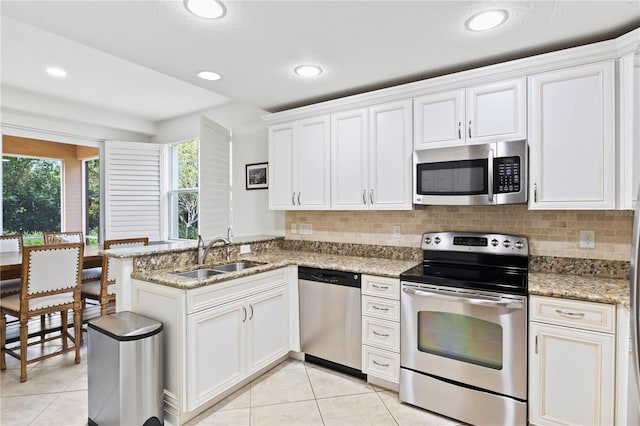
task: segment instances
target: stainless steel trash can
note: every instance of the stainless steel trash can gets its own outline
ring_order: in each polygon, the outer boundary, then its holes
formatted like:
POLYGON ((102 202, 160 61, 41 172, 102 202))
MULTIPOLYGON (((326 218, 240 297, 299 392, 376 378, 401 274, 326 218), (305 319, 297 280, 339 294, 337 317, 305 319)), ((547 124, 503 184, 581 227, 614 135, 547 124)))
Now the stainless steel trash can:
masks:
POLYGON ((162 323, 138 314, 126 311, 100 317, 88 322, 88 425, 143 425, 147 426, 163 424, 163 400, 162 323))

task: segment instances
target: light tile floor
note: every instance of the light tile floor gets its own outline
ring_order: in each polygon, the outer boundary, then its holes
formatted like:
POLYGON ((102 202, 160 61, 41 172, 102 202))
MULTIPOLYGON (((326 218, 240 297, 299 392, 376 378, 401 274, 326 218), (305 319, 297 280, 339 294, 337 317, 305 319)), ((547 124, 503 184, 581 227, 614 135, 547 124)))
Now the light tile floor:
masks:
MULTIPOLYGON (((258 426, 263 425, 338 426, 379 425, 455 425, 459 423, 399 402, 397 393, 373 386, 364 381, 311 364, 293 360, 287 360, 190 421, 188 426, 211 425, 258 426)), ((0 374, 0 424, 4 426, 25 425, 87 425, 87 378, 86 343, 81 352, 83 362, 75 366, 73 352, 28 365, 28 379, 26 383, 19 383, 19 362, 11 357, 7 357, 7 369, 0 374)), ((37 345, 29 349, 34 355, 55 350, 56 345, 49 344, 43 348, 37 345)))

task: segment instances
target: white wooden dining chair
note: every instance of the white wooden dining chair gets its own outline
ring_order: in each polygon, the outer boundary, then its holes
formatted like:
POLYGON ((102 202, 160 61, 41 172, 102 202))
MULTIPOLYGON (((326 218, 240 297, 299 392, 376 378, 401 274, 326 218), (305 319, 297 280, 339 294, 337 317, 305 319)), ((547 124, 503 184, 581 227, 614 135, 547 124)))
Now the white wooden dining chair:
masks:
MULTIPOLYGON (((22 251, 23 243, 23 235, 0 235, 0 253, 15 252, 17 253, 22 251)), ((7 279, 3 279, 0 276, 0 298, 14 294, 17 294, 20 290, 21 281, 20 278, 7 279)))
POLYGON ((31 363, 71 351, 75 351, 75 364, 80 363, 80 349, 82 314, 80 292, 82 263, 84 243, 68 243, 66 244, 38 245, 23 248, 23 257, 21 285, 20 293, 0 299, 0 366, 2 370, 6 369, 6 354, 20 360, 20 381, 24 383, 27 379, 26 365, 31 363), (39 340, 28 343, 28 322, 30 318, 60 311, 61 321, 61 330, 49 338, 50 332, 42 333, 39 340), (42 343, 62 338, 62 348, 56 352, 28 359, 28 346, 42 343), (8 347, 6 343, 6 315, 17 317, 20 324, 20 337, 18 346, 8 347), (73 310, 73 337, 68 330, 68 310, 73 310), (73 346, 69 346, 68 340, 73 341, 73 346))
MULTIPOLYGON (((101 306, 101 316, 106 315, 107 313, 108 304, 115 301, 116 297, 116 282, 112 265, 113 259, 107 256, 103 256, 102 267, 103 274, 100 280, 91 281, 87 282, 83 282, 81 295, 83 299, 88 299, 97 300, 101 306)), ((148 245, 149 238, 146 237, 142 238, 119 239, 109 240, 104 240, 103 249, 130 247, 136 247, 148 245)))
MULTIPOLYGON (((44 232, 44 240, 45 244, 74 243, 79 243, 77 242, 85 243, 84 234, 80 231, 74 231, 70 232, 44 232)), ((101 279, 102 271, 102 267, 91 268, 83 269, 82 274, 82 281, 87 282, 101 279)))

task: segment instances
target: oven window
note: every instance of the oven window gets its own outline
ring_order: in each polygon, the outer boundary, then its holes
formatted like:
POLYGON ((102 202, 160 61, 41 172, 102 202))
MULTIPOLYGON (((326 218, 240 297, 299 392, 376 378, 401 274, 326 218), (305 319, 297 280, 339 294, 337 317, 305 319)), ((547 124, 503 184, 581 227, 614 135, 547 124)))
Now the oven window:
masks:
POLYGON ((488 193, 488 163, 487 159, 479 159, 475 160, 465 160, 445 162, 429 163, 417 164, 417 193, 423 195, 480 195, 488 193))
POLYGON ((503 362, 502 358, 503 352, 503 331, 500 325, 469 316, 444 312, 422 311, 418 313, 418 349, 423 352, 445 357, 498 370, 502 369, 503 362))

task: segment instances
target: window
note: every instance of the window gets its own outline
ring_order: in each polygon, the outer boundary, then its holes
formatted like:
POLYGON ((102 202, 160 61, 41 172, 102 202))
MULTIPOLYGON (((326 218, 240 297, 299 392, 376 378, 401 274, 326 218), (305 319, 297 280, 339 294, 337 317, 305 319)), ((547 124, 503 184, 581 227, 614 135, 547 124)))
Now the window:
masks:
POLYGON ((199 187, 198 183, 199 179, 199 140, 194 140, 172 145, 170 149, 171 167, 171 176, 169 197, 170 213, 170 239, 197 239, 199 231, 198 225, 199 217, 199 187))
POLYGON ((25 245, 42 243, 43 231, 60 231, 62 216, 62 191, 61 187, 62 177, 62 161, 56 160, 4 155, 2 169, 3 185, 3 231, 7 234, 23 234, 25 245))
POLYGON ((85 218, 85 235, 88 244, 95 245, 99 244, 100 218, 100 166, 99 159, 84 160, 85 196, 85 204, 84 208, 85 218))

